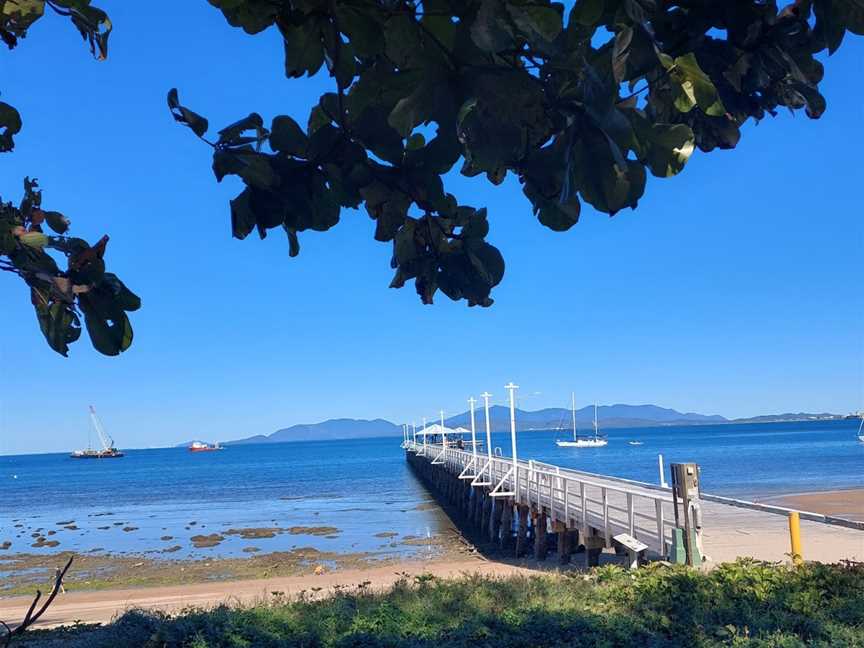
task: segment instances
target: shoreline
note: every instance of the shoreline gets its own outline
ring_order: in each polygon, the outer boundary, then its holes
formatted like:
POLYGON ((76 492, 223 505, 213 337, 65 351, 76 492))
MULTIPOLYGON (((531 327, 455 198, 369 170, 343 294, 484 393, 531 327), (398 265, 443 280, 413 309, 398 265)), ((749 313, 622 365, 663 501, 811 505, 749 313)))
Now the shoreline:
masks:
POLYGON ((864 488, 857 487, 820 491, 798 492, 759 498, 758 501, 768 504, 772 504, 796 510, 843 518, 858 521, 864 521, 864 488))
MULTIPOLYGON (((266 578, 195 583, 183 585, 66 592, 60 595, 34 628, 48 628, 75 623, 106 623, 129 609, 157 609, 168 613, 177 612, 186 608, 210 608, 226 603, 236 606, 265 602, 279 602, 291 597, 302 596, 307 599, 320 598, 347 588, 382 590, 391 586, 400 579, 412 579, 430 574, 437 578, 451 578, 466 574, 480 574, 494 577, 535 572, 520 566, 478 558, 444 558, 428 561, 408 561, 367 568, 354 568, 314 575, 277 576, 266 578)), ((13 625, 21 620, 33 596, 20 596, 12 598, 0 598, 0 618, 13 625)))

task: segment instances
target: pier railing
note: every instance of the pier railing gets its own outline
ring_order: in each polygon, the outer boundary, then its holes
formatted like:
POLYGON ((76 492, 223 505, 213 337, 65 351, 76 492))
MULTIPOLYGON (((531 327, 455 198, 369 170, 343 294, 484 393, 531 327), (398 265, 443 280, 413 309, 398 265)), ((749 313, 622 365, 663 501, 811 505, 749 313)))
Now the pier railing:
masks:
POLYGON ((532 460, 515 462, 509 457, 484 455, 449 445, 415 443, 409 440, 403 444, 407 450, 445 468, 462 479, 471 480, 471 485, 488 488, 490 496, 512 498, 516 503, 545 510, 552 522, 561 522, 586 534, 599 534, 605 541, 606 546, 611 546, 614 535, 625 533, 644 543, 654 553, 664 557, 672 540, 675 517, 671 492, 667 489, 625 480, 611 479, 532 460))

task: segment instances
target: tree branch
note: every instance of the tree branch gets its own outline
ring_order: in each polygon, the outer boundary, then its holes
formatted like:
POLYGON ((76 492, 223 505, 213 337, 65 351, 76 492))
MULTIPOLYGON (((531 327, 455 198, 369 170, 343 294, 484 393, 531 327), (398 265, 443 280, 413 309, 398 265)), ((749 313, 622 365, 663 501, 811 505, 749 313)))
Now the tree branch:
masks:
POLYGON ((22 622, 14 629, 10 629, 9 625, 2 621, 0 621, 6 631, 4 648, 9 648, 13 637, 22 635, 27 629, 38 621, 54 600, 57 595, 61 590, 63 580, 73 561, 74 556, 70 556, 64 567, 57 573, 52 590, 47 598, 38 611, 34 613, 36 607, 42 596, 41 590, 37 590, 36 594, 22 622))

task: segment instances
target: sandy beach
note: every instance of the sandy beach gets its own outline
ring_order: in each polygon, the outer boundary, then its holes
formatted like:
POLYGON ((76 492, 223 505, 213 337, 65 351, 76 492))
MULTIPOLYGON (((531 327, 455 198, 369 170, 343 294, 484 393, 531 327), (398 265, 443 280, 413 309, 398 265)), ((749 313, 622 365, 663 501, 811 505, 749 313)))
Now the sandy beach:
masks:
POLYGON ((860 521, 864 521, 864 488, 793 494, 769 498, 762 500, 766 503, 772 504, 801 511, 806 511, 860 521))
MULTIPOLYGON (((79 621, 85 623, 105 623, 131 608, 154 609, 173 612, 189 607, 210 607, 225 603, 241 605, 298 594, 302 591, 311 596, 325 596, 336 588, 357 587, 386 588, 401 578, 411 578, 423 574, 431 574, 440 578, 454 577, 464 574, 477 574, 496 576, 532 572, 523 567, 476 558, 462 558, 426 562, 414 561, 364 569, 348 569, 324 574, 171 586, 95 591, 68 592, 59 596, 39 622, 36 627, 52 627, 79 621)), ((31 596, 0 599, 0 618, 13 625, 21 620, 31 600, 31 596)))

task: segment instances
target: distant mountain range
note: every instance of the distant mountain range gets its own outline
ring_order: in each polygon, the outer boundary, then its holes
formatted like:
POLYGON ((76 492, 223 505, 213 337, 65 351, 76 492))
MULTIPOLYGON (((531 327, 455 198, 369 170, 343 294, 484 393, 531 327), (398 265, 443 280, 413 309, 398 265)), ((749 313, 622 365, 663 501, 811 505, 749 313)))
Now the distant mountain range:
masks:
POLYGON ((333 419, 313 424, 300 424, 278 430, 270 435, 258 435, 244 439, 226 442, 225 445, 232 445, 252 443, 276 443, 290 441, 328 440, 392 436, 401 436, 402 432, 401 426, 382 419, 366 420, 345 418, 343 419, 333 419))
MULTIPOLYGON (((651 405, 635 405, 617 404, 598 407, 598 420, 601 428, 616 428, 735 423, 752 423, 843 418, 837 415, 827 414, 792 413, 739 419, 731 419, 718 415, 706 415, 695 413, 682 413, 672 409, 651 405)), ((342 418, 311 424, 301 424, 281 429, 269 435, 258 435, 243 439, 225 442, 225 445, 364 438, 387 436, 401 436, 402 426, 383 419, 370 420, 342 418)), ((549 408, 536 411, 516 410, 516 418, 520 431, 545 430, 561 427, 569 429, 572 424, 571 411, 563 408, 549 408)), ((490 424, 493 432, 509 431, 509 407, 495 405, 490 408, 490 424)), ((594 413, 593 406, 587 406, 576 410, 577 428, 585 430, 591 427, 594 413)), ((470 415, 468 411, 445 419, 447 427, 470 427, 470 415)), ((478 408, 475 415, 478 430, 485 430, 483 408, 478 408)), ((433 424, 437 421, 428 420, 427 424, 433 424)))

